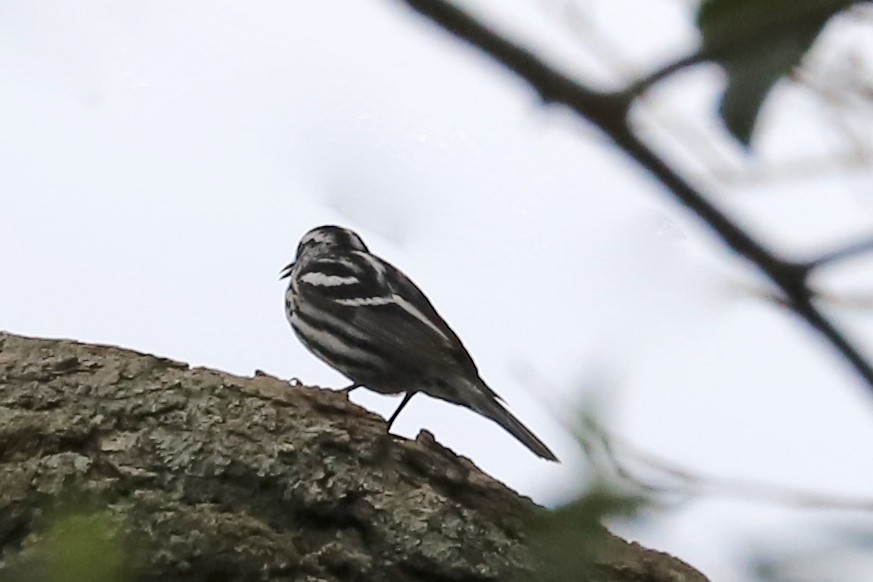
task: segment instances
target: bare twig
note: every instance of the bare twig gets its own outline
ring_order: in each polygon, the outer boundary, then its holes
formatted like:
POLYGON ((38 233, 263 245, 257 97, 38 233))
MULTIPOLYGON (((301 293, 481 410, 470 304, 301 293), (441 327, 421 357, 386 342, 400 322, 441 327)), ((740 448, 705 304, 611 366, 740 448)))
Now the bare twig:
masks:
POLYGON ((700 53, 696 52, 674 61, 670 62, 633 83, 626 91, 632 94, 639 95, 647 90, 652 86, 664 79, 682 70, 704 62, 708 59, 700 53))
MULTIPOLYGON (((649 92, 642 89, 657 82, 658 72, 645 77, 641 72, 640 66, 624 53, 624 47, 613 39, 590 20, 576 3, 557 2, 564 7, 563 18, 556 22, 572 34, 574 40, 607 70, 612 74, 613 80, 623 86, 637 87, 640 92, 635 101, 636 115, 653 129, 660 132, 687 156, 689 160, 701 167, 705 172, 695 180, 710 183, 720 180, 718 175, 739 174, 738 161, 719 148, 709 135, 688 120, 684 110, 680 111, 675 103, 656 103, 649 92)), ((690 57, 662 66, 662 72, 667 69, 680 70, 684 64, 690 66, 694 64, 690 57)))
POLYGON ((435 22, 449 32, 478 48, 529 83, 545 102, 563 104, 600 129, 621 149, 662 183, 676 199, 706 223, 727 247, 754 264, 778 287, 784 292, 794 311, 831 343, 873 390, 873 367, 849 340, 814 306, 807 282, 812 266, 789 261, 776 256, 720 210, 634 134, 627 121, 627 114, 636 94, 632 91, 606 93, 595 91, 552 68, 528 50, 504 38, 452 3, 441 0, 402 0, 406 5, 435 22))
POLYGON ((744 172, 724 171, 713 171, 713 176, 718 182, 727 186, 749 186, 762 183, 773 184, 778 181, 782 182, 799 181, 825 177, 830 174, 840 174, 868 172, 873 168, 871 152, 857 151, 833 152, 826 156, 817 156, 801 157, 768 164, 744 172))
POLYGON ((813 269, 839 262, 855 258, 863 254, 873 252, 873 237, 869 237, 823 254, 815 259, 808 262, 808 268, 813 269))
MULTIPOLYGON (((718 496, 774 503, 778 505, 820 510, 851 510, 873 512, 873 498, 842 496, 803 490, 747 480, 719 478, 703 475, 677 463, 640 448, 629 441, 609 432, 599 426, 588 426, 583 437, 589 441, 587 448, 593 452, 599 448, 604 454, 607 465, 604 469, 614 472, 615 476, 647 492, 675 495, 685 498, 701 495, 718 496), (660 474, 663 478, 657 484, 642 476, 639 471, 633 469, 632 464, 660 474)), ((595 455, 589 458, 596 459, 600 457, 595 455)))

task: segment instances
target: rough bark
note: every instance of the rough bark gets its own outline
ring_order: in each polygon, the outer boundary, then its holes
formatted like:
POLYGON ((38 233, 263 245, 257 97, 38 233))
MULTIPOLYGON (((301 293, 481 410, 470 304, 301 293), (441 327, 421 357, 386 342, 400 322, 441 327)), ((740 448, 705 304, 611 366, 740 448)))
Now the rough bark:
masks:
MULTIPOLYGON (((30 339, 0 332, 0 579, 13 579, 33 565, 51 512, 72 499, 103 510, 123 540, 129 580, 265 580, 495 581, 536 578, 534 556, 526 543, 524 525, 538 507, 480 471, 475 465, 436 443, 425 430, 413 441, 386 435, 384 420, 350 402, 344 393, 296 385, 265 375, 245 378, 122 349, 63 340, 30 339)), ((593 560, 595 568, 577 579, 613 581, 700 581, 705 577, 679 560, 605 534, 593 560)))

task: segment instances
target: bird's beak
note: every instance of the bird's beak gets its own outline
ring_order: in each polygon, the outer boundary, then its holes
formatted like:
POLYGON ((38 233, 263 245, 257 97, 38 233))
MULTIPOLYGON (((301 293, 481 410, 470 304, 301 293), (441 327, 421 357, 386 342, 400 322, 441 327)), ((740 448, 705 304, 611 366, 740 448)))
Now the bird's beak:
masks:
POLYGON ((283 279, 290 277, 295 263, 293 262, 291 263, 290 263, 286 266, 280 271, 280 280, 283 279))

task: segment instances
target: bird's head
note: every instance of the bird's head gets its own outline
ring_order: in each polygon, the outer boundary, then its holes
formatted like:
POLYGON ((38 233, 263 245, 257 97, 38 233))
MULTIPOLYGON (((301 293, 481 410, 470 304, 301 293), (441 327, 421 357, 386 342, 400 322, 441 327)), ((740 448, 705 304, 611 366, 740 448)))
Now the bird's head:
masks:
MULTIPOLYGON (((298 245, 296 253, 295 262, 308 255, 325 252, 350 251, 358 251, 369 252, 361 237, 352 230, 337 226, 325 225, 310 230, 303 236, 298 245)), ((282 279, 290 276, 294 263, 293 261, 282 270, 282 279)))

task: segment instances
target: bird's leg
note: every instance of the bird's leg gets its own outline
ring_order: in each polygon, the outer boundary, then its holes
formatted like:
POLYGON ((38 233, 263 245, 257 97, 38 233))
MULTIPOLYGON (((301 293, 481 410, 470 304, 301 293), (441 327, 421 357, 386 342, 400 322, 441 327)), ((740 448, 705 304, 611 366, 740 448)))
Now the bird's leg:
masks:
POLYGON ((399 406, 387 421, 387 431, 389 431, 394 421, 402 410, 416 393, 415 391, 408 391, 405 395, 399 406))
POLYGON ((350 385, 338 390, 340 392, 350 393, 354 390, 363 386, 363 385, 358 383, 354 383, 350 385))

